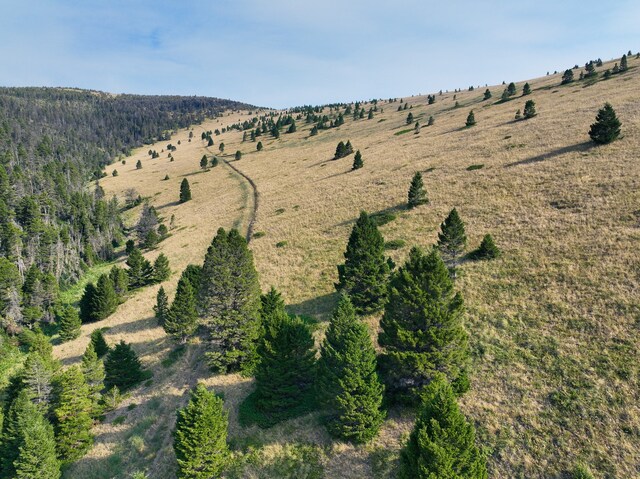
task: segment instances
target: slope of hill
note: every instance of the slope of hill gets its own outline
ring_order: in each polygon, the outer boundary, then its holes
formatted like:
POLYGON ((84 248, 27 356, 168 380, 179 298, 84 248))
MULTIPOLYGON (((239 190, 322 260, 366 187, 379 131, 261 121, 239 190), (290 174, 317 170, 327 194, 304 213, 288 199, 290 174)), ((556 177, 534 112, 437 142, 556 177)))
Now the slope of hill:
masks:
MULTIPOLYGON (((529 80, 533 93, 521 98, 523 82, 511 101, 497 102, 505 86, 489 86, 494 98, 483 101, 483 88, 439 95, 431 106, 422 95, 405 99, 411 108, 397 111, 400 102, 379 102, 372 119, 346 120, 344 125, 310 136, 311 126, 298 119, 298 131, 275 139, 262 135, 263 152, 234 129, 221 134, 208 149, 199 134, 245 120, 251 115, 234 113, 195 127, 192 142, 182 130, 171 141, 182 140, 171 163, 166 154, 151 160, 145 149, 106 169, 108 176, 101 183, 107 194, 122 196, 132 186, 149 199, 166 219, 175 214, 175 228, 150 259, 161 251, 168 256, 175 272, 165 286, 171 298, 180 272, 188 263, 200 263, 217 227, 247 227, 254 206, 250 185, 225 163, 205 172, 197 166, 203 153, 232 161, 236 149, 244 154, 233 165, 254 181, 260 198, 252 247, 264 290, 273 285, 282 291, 292 311, 326 320, 337 298, 333 287, 349 232, 360 210, 392 213, 396 218, 380 229, 387 240, 404 240, 407 246, 389 253, 398 264, 412 245, 430 246, 436 242, 439 224, 454 205, 465 220, 470 249, 476 246, 484 234, 491 232, 504 254, 492 262, 464 262, 455 282, 465 299, 474 366, 471 391, 462 398, 462 407, 478 428, 479 440, 489 455, 490 478, 561 478, 579 462, 587 463, 600 477, 635 477, 640 469, 640 428, 638 350, 640 263, 637 252, 640 228, 640 59, 630 59, 628 71, 605 80, 576 82, 560 86, 560 74, 529 80), (605 101, 613 104, 622 122, 622 138, 608 146, 593 147, 586 132, 605 101), (431 204, 409 211, 405 209, 407 189, 414 172, 422 171, 431 204), (352 156, 332 161, 337 142, 348 140, 363 153, 364 168, 351 172, 352 156), (514 114, 529 99, 535 100, 538 116, 525 121, 514 121, 514 114), (186 177, 191 182, 193 201, 177 205, 179 182, 186 177), (465 129, 465 118, 472 108, 478 125, 465 129), (418 134, 406 121, 409 112, 422 126, 418 134), (226 154, 218 154, 218 143, 224 142, 226 154), (430 115, 436 122, 426 127, 430 115)), ((185 391, 199 379, 223 393, 230 416, 230 438, 239 462, 229 477, 392 477, 399 450, 412 424, 412 413, 393 409, 379 438, 370 446, 357 447, 330 441, 314 414, 265 430, 238 426, 237 405, 252 389, 252 380, 233 375, 212 377, 201 360, 201 345, 193 344, 172 364, 164 363, 174 346, 152 319, 155 287, 139 292, 104 322, 83 327, 82 338, 55 347, 55 354, 68 363, 82 355, 91 329, 108 326, 108 341, 129 340, 155 374, 152 382, 138 389, 97 428, 96 447, 68 471, 67 477, 118 477, 142 469, 152 478, 175 477, 170 434, 177 408, 185 402, 185 391)), ((374 335, 378 318, 367 319, 374 335)), ((130 223, 139 211, 131 210, 130 223)))

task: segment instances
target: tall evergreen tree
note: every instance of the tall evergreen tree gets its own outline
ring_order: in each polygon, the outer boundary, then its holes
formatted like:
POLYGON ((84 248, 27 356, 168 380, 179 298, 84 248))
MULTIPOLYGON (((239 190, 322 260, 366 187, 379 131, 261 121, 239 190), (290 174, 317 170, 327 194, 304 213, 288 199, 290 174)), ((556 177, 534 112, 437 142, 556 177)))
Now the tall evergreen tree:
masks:
POLYGON ((486 234, 483 238, 480 245, 477 250, 472 252, 471 257, 477 259, 494 259, 500 255, 500 251, 490 234, 486 234))
POLYGON ((156 304, 154 307, 154 312, 159 325, 162 327, 168 315, 169 308, 169 304, 168 297, 163 287, 161 286, 158 291, 156 297, 156 304))
POLYGON ((166 333, 178 340, 182 344, 186 343, 189 336, 193 335, 197 327, 198 317, 196 307, 196 301, 192 287, 188 280, 184 279, 180 279, 178 283, 175 298, 166 316, 162 325, 166 333))
POLYGON ((257 151, 262 151, 263 147, 263 145, 261 141, 259 141, 256 146, 257 151))
POLYGON ((376 370, 376 354, 366 325, 357 319, 354 308, 348 296, 342 295, 332 318, 323 343, 319 362, 318 391, 324 406, 328 409, 327 426, 331 434, 342 439, 357 442, 367 442, 376 436, 385 416, 382 406, 384 388, 381 383, 376 370))
POLYGON ((207 154, 203 155, 200 161, 200 168, 204 170, 206 170, 208 165, 208 160, 206 155, 207 154))
POLYGON ((89 396, 92 402, 92 416, 95 417, 99 414, 99 405, 101 398, 101 392, 104 388, 105 371, 103 362, 99 359, 92 342, 90 342, 83 355, 81 366, 83 375, 89 389, 89 396))
POLYGON ((256 406, 265 417, 267 422, 273 424, 293 415, 306 405, 313 384, 315 361, 315 355, 313 349, 314 341, 308 328, 300 318, 290 316, 280 307, 264 319, 264 334, 259 347, 259 361, 255 371, 256 384, 255 399, 256 406))
POLYGON ((530 94, 531 94, 531 88, 528 82, 524 84, 522 96, 526 96, 530 94))
POLYGON ((385 353, 379 359, 381 371, 391 399, 403 402, 415 402, 421 389, 431 381, 439 371, 444 373, 453 384, 457 393, 461 394, 468 390, 467 364, 469 355, 467 334, 463 326, 464 305, 461 295, 454 292, 452 280, 436 249, 425 255, 419 248, 413 248, 406 263, 393 274, 390 283, 390 293, 380 325, 379 344, 385 348, 385 353))
POLYGON ((5 439, 10 450, 3 451, 2 460, 4 477, 20 479, 57 479, 61 477, 60 463, 56 455, 54 432, 52 427, 43 414, 42 410, 32 403, 22 394, 14 401, 15 407, 10 408, 10 417, 11 421, 7 426, 7 433, 5 439))
POLYGON ((228 371, 251 371, 255 365, 256 355, 255 348, 260 329, 260 289, 257 272, 254 265, 252 252, 248 249, 246 241, 235 228, 227 232, 220 227, 205 256, 197 299, 197 303, 202 323, 208 331, 213 351, 207 355, 212 368, 221 372, 228 371))
POLYGON ((184 203, 188 201, 192 198, 190 187, 188 180, 184 178, 181 183, 180 188, 179 202, 184 203))
POLYGON ((4 426, 2 436, 0 443, 0 470, 2 479, 10 479, 15 477, 15 469, 14 462, 17 458, 19 454, 19 449, 23 441, 23 435, 24 425, 28 417, 38 411, 36 406, 31 402, 27 389, 19 389, 13 398, 7 412, 6 418, 4 420, 4 426))
POLYGON ((86 382, 81 370, 78 366, 72 366, 62 373, 58 379, 56 389, 56 398, 54 409, 57 449, 59 457, 65 462, 70 463, 82 457, 91 447, 93 443, 93 437, 91 433, 91 429, 93 422, 91 417, 94 411, 94 406, 92 402, 90 389, 86 382))
POLYGON ((465 249, 467 239, 465 232, 464 224, 460 218, 456 208, 453 208, 445 220, 440 226, 441 230, 438 234, 438 247, 444 259, 449 262, 454 262, 457 258, 465 249))
POLYGON ((508 84, 507 91, 510 97, 511 96, 515 95, 516 91, 516 87, 515 83, 512 82, 508 84))
POLYGON ((79 303, 80 309, 80 318, 83 323, 94 321, 94 307, 95 299, 97 295, 97 291, 96 286, 92 283, 88 283, 85 287, 84 291, 79 303))
POLYGON ((62 307, 58 318, 59 334, 62 341, 69 341, 78 338, 80 334, 81 323, 80 317, 76 308, 70 305, 62 307))
POLYGON ((567 84, 573 82, 574 78, 574 74, 572 70, 570 69, 566 69, 563 75, 561 83, 562 85, 567 84))
POLYGON ((119 303, 113 283, 107 273, 100 276, 96 285, 96 294, 93 301, 92 320, 97 321, 104 319, 113 313, 116 309, 119 303))
POLYGON ((484 93, 483 100, 487 100, 491 98, 492 96, 491 91, 487 88, 484 93))
POLYGON ((384 254, 384 239, 367 213, 363 211, 353 227, 344 255, 345 263, 338 266, 339 281, 336 285, 336 289, 349 294, 358 312, 367 314, 379 311, 384 305, 386 298, 389 266, 384 254))
POLYGON ((429 201, 424 186, 422 176, 420 172, 416 172, 413 177, 410 186, 408 193, 408 201, 407 205, 410 210, 420 205, 424 204, 428 204, 429 201))
POLYGON ((127 272, 122 268, 115 266, 110 270, 109 275, 113 283, 115 292, 118 297, 120 302, 124 302, 124 296, 127 294, 129 285, 129 278, 127 272))
POLYGON ((90 336, 91 342, 98 357, 101 358, 107 354, 110 349, 105 340, 103 333, 101 329, 97 329, 92 332, 90 336))
POLYGON ((628 63, 627 56, 628 55, 624 54, 623 55, 621 58, 619 70, 621 73, 627 70, 628 70, 628 63))
POLYGON ((354 156, 354 160, 352 168, 352 170, 354 170, 362 168, 364 164, 362 158, 362 154, 361 156, 360 150, 357 150, 355 155, 354 156))
POLYGON ((46 355, 36 351, 33 351, 28 354, 21 377, 24 388, 28 393, 31 400, 46 409, 50 401, 53 387, 52 380, 56 367, 50 355, 46 355))
POLYGON ((129 267, 128 274, 130 288, 139 288, 149 283, 153 276, 153 267, 149 261, 144 257, 138 248, 133 248, 128 257, 126 263, 129 267))
POLYGON ((191 264, 189 264, 183 271, 181 275, 181 279, 184 278, 188 280, 194 290, 195 294, 199 291, 201 282, 202 270, 202 266, 191 264))
POLYGON ((164 253, 160 253, 154 262, 153 266, 154 278, 154 282, 159 283, 168 279, 171 274, 171 270, 169 265, 169 261, 167 257, 164 253))
POLYGON ((472 479, 487 479, 486 459, 475 443, 475 428, 466 419, 459 409, 453 389, 444 376, 438 374, 427 387, 422 395, 422 404, 413 430, 406 445, 401 454, 400 479, 430 479, 439 478, 472 479))
POLYGON ((607 102, 602 109, 600 109, 596 117, 596 122, 590 126, 589 137, 597 144, 607 144, 617 139, 620 134, 621 123, 617 117, 613 107, 607 102))
POLYGON ((191 396, 187 406, 178 411, 173 445, 178 465, 178 479, 209 479, 221 476, 229 460, 229 453, 227 444, 228 414, 223 407, 223 401, 212 392, 208 391, 203 384, 198 384, 191 392, 191 396))
POLYGON ((109 352, 104 363, 105 371, 105 387, 109 390, 112 386, 116 386, 121 391, 131 388, 140 382, 143 378, 144 374, 140 360, 129 344, 122 341, 113 348, 109 352))
POLYGON ((345 145, 343 141, 340 141, 336 147, 336 150, 334 155, 334 159, 339 159, 347 155, 345 154, 346 149, 345 145))

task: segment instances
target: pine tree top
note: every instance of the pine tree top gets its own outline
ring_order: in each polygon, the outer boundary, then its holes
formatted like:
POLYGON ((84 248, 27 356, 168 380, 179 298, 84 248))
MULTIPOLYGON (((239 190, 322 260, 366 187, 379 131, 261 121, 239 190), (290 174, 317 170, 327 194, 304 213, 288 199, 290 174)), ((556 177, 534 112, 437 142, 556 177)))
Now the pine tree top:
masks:
POLYGON ((441 230, 438 235, 438 246, 445 255, 452 257, 459 255, 464 249, 466 245, 466 237, 464 225, 455 207, 454 207, 441 225, 441 230))

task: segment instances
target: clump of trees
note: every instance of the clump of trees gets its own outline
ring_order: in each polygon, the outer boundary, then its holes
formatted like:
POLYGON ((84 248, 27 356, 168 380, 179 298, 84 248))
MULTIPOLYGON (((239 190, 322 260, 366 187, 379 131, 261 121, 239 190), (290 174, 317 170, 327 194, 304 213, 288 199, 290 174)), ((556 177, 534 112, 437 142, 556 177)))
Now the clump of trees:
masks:
POLYGON ((347 156, 353 153, 353 148, 349 140, 348 142, 347 140, 346 144, 342 141, 340 141, 337 146, 336 149, 334 156, 334 160, 336 160, 347 156))

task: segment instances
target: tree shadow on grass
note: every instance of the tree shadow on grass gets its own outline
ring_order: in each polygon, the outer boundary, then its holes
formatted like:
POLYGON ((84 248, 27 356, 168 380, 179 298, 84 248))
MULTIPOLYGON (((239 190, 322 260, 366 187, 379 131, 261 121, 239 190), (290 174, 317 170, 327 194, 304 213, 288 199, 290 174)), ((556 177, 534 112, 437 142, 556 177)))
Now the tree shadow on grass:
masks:
POLYGON ((294 304, 288 305, 286 309, 290 313, 297 315, 310 316, 320 321, 327 320, 332 313, 337 303, 339 295, 336 291, 319 296, 294 304))
MULTIPOLYGON (((404 202, 378 211, 372 212, 368 212, 369 216, 375 218, 380 218, 377 225, 378 227, 383 226, 388 223, 396 219, 395 216, 401 212, 407 210, 407 206, 404 202)), ((359 215, 352 219, 338 223, 334 226, 343 226, 353 224, 357 221, 359 215)))
POLYGON ((539 155, 514 162, 505 165, 505 168, 529 164, 541 162, 550 159, 566 154, 576 152, 584 152, 594 147, 593 143, 589 141, 563 147, 539 155))
POLYGON ((156 208, 158 211, 169 207, 176 206, 180 204, 180 201, 176 200, 157 207, 156 208))

